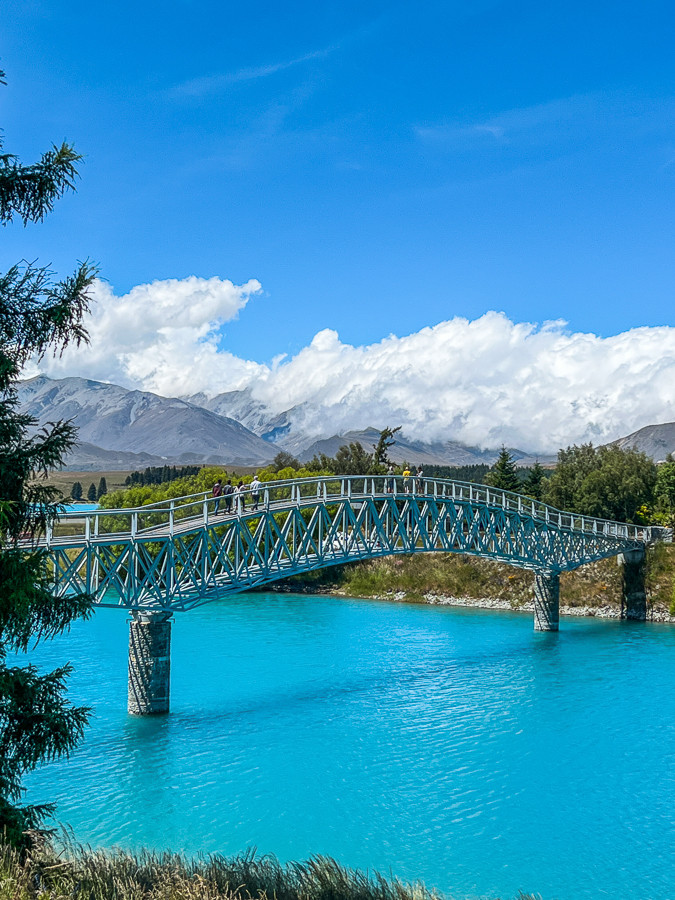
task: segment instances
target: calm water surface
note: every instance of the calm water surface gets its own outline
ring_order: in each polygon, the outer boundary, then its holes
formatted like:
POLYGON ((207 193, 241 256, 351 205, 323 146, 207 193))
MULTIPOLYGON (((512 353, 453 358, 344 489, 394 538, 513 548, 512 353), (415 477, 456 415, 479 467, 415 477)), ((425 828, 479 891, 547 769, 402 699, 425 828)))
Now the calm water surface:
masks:
POLYGON ((60 819, 72 825, 79 839, 97 845, 234 853, 253 846, 287 860, 328 853, 347 865, 381 870, 436 886, 451 897, 514 897, 519 890, 540 892, 544 898, 610 897, 673 900, 675 831, 675 627, 564 618, 559 635, 533 633, 531 615, 286 595, 246 595, 177 616, 173 631, 172 714, 158 719, 130 719, 126 713, 126 615, 105 609, 39 654, 41 665, 73 660, 72 697, 95 708, 85 743, 68 762, 52 764, 30 777, 30 799, 58 801, 60 819))

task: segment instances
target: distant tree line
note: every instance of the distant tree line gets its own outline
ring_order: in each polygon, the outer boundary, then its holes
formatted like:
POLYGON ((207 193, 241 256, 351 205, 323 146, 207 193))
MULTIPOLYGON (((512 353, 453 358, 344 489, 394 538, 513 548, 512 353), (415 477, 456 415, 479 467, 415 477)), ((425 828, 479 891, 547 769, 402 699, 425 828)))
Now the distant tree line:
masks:
MULTIPOLYGON (((569 512, 638 524, 675 525, 675 461, 671 456, 658 466, 645 454, 635 449, 622 449, 617 446, 594 447, 591 443, 559 450, 557 465, 553 468, 545 468, 538 462, 529 467, 518 466, 508 449, 503 446, 493 466, 479 464, 463 466, 422 465, 423 476, 486 484, 498 489, 521 494, 569 512)), ((311 477, 317 475, 383 476, 391 465, 395 474, 401 475, 406 468, 417 468, 405 462, 394 466, 388 454, 399 428, 385 428, 370 449, 357 442, 345 443, 333 457, 321 452, 304 464, 287 451, 280 451, 271 464, 257 471, 260 481, 311 477)), ((217 478, 227 477, 227 473, 216 467, 166 467, 150 467, 143 472, 132 473, 126 481, 130 488, 122 494, 109 495, 103 506, 139 505, 203 490, 210 491, 217 478)), ((252 476, 238 476, 247 485, 252 476)))
MULTIPOLYGON (((101 477, 99 481, 98 488, 93 482, 90 484, 86 494, 86 499, 91 502, 95 502, 101 499, 107 492, 107 485, 105 477, 101 477)), ((82 483, 77 480, 72 486, 70 495, 73 500, 77 501, 81 501, 84 495, 82 483)))
POLYGON ((199 472, 201 466, 183 466, 181 467, 164 465, 160 467, 147 467, 142 471, 135 471, 126 477, 125 482, 126 486, 134 486, 155 485, 170 482, 178 479, 195 475, 199 472))
POLYGON ((491 467, 486 464, 476 464, 459 466, 439 465, 430 465, 428 464, 423 466, 424 474, 432 478, 436 478, 475 483, 484 483, 486 477, 491 467))
POLYGON ((339 475, 384 475, 391 462, 388 455, 388 450, 395 442, 395 434, 399 431, 401 426, 394 428, 387 427, 380 432, 378 440, 369 452, 359 441, 343 445, 338 450, 334 458, 324 453, 317 454, 303 466, 298 459, 285 451, 281 451, 277 454, 270 467, 273 473, 288 469, 299 471, 302 467, 310 473, 324 472, 339 475))
MULTIPOLYGON (((482 464, 458 466, 422 465, 424 476, 486 484, 500 490, 520 493, 566 511, 602 518, 639 524, 652 523, 675 526, 675 460, 671 455, 658 466, 644 453, 634 448, 623 449, 615 445, 595 447, 591 443, 560 450, 555 469, 546 469, 537 461, 532 467, 518 467, 511 453, 503 446, 493 467, 482 464)), ((358 442, 342 445, 333 458, 322 452, 302 466, 302 472, 329 472, 338 475, 383 475, 390 463, 387 450, 395 443, 396 428, 383 430, 379 442, 369 451, 358 442)), ((271 472, 293 472, 301 469, 301 463, 283 450, 278 454, 270 468, 271 472)), ((398 475, 410 465, 405 462, 393 468, 398 475)))

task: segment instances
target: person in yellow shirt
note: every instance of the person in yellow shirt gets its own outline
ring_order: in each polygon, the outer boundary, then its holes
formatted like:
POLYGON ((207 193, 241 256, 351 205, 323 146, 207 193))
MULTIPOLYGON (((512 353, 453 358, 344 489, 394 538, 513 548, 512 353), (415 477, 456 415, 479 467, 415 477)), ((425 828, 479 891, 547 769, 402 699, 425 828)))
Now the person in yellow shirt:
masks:
POLYGON ((410 487, 410 478, 411 474, 410 469, 406 466, 403 472, 403 481, 404 489, 405 493, 409 493, 410 487))

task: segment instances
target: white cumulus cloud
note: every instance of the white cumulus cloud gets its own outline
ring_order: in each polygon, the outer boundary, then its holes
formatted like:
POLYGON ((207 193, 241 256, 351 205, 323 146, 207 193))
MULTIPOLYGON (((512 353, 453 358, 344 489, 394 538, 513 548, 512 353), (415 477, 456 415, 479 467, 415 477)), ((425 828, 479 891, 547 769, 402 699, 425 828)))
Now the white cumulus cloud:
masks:
POLYGON ((491 311, 475 321, 457 318, 400 338, 392 335, 373 345, 359 348, 341 343, 335 331, 323 331, 295 357, 264 377, 251 380, 252 395, 276 412, 302 403, 302 427, 317 434, 367 426, 402 425, 408 437, 426 440, 456 440, 491 448, 503 444, 539 452, 552 452, 572 442, 592 440, 596 443, 620 437, 646 424, 675 420, 675 396, 671 387, 675 374, 675 327, 638 328, 610 338, 567 332, 562 321, 541 326, 511 322, 505 315, 491 311))
POLYGON ((273 415, 295 407, 293 427, 318 436, 371 426, 402 425, 407 437, 428 441, 456 440, 485 447, 505 445, 548 454, 569 443, 589 440, 598 443, 614 439, 648 424, 675 420, 675 328, 668 326, 636 328, 608 338, 568 331, 564 322, 536 324, 511 322, 503 313, 489 312, 473 321, 458 317, 401 337, 391 335, 374 344, 359 347, 343 343, 335 330, 323 329, 295 357, 264 364, 240 358, 220 348, 218 329, 233 318, 262 287, 255 279, 238 286, 226 280, 191 278, 141 285, 119 298, 105 283, 97 282, 89 327, 91 347, 68 351, 61 359, 44 359, 39 368, 53 377, 77 375, 176 396, 246 389, 253 399, 273 415))
POLYGON ((236 318, 252 296, 262 291, 260 283, 254 279, 241 286, 215 277, 208 279, 191 276, 182 280, 172 279, 138 285, 123 296, 117 296, 106 282, 96 280, 91 295, 91 314, 85 323, 90 337, 89 346, 69 347, 61 358, 45 358, 39 369, 52 377, 75 375, 169 395, 201 390, 213 375, 213 368, 216 364, 227 381, 247 380, 257 371, 258 366, 218 350, 218 330, 223 324, 236 318))

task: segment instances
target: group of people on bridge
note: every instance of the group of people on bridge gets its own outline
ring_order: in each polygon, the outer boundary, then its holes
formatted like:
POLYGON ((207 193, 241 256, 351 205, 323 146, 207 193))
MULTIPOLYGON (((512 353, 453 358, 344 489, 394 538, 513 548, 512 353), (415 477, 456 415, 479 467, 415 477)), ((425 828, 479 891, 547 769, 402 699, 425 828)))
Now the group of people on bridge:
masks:
POLYGON ((245 484, 241 479, 235 487, 232 483, 232 479, 228 479, 224 485, 219 478, 213 486, 212 493, 215 501, 214 506, 214 514, 218 515, 221 499, 224 500, 224 514, 232 514, 233 501, 237 500, 238 508, 244 511, 246 507, 246 496, 250 493, 253 511, 258 510, 262 486, 256 474, 249 486, 245 484))
MULTIPOLYGON (((420 489, 423 476, 422 466, 418 466, 417 472, 412 471, 408 465, 405 465, 402 473, 403 479, 403 488, 405 493, 416 492, 420 489)), ((391 463, 388 468, 387 475, 386 489, 387 493, 395 493, 396 478, 394 468, 391 463)))
MULTIPOLYGON (((246 508, 246 501, 249 494, 252 505, 252 510, 256 511, 259 507, 262 485, 256 474, 250 484, 246 485, 241 479, 237 485, 233 485, 232 479, 228 478, 224 485, 220 478, 213 484, 212 495, 214 499, 214 514, 219 515, 221 500, 225 501, 223 514, 232 514, 233 502, 237 501, 237 509, 243 512, 246 508)), ((417 492, 421 489, 423 474, 422 466, 418 466, 417 471, 412 470, 406 464, 402 473, 404 493, 417 492)), ((390 464, 387 471, 385 487, 387 493, 395 494, 396 486, 396 475, 394 467, 390 464)))

